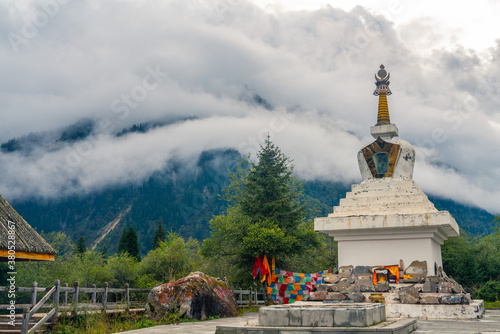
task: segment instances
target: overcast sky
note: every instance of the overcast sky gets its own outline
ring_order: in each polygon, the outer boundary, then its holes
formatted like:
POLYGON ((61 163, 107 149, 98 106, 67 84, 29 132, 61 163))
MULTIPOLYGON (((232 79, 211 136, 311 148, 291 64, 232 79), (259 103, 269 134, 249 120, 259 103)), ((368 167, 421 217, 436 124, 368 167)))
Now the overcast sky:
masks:
POLYGON ((31 195, 54 197, 93 190, 122 182, 141 181, 173 158, 193 160, 202 150, 233 147, 253 155, 267 133, 295 163, 297 174, 306 179, 318 178, 349 182, 361 181, 356 156, 358 150, 371 142, 368 128, 376 122, 377 97, 373 96, 374 76, 382 62, 391 74, 392 95, 388 98, 391 120, 399 127, 400 137, 417 147, 416 182, 428 193, 479 206, 493 213, 500 213, 500 40, 500 3, 496 1, 459 2, 455 1, 300 1, 229 0, 128 1, 39 0, 35 1, 1 1, 0 6, 0 143, 35 132, 58 130, 83 118, 90 118, 98 124, 92 137, 83 143, 40 149, 28 155, 0 153, 0 193, 9 200, 31 195), (147 133, 113 137, 123 128, 136 123, 193 116, 197 119, 155 129, 147 133), (267 100, 274 108, 269 110, 252 102, 255 93, 267 100))

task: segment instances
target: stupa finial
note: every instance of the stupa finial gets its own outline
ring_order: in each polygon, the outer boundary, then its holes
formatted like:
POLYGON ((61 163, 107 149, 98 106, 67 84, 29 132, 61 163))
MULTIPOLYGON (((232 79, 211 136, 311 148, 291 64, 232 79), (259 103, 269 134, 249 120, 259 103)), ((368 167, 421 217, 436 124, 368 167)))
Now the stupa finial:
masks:
POLYGON ((370 132, 375 139, 379 137, 385 140, 390 139, 398 135, 398 130, 395 124, 392 124, 390 120, 388 105, 387 100, 387 95, 393 94, 389 88, 389 83, 390 75, 385 69, 385 65, 380 65, 379 71, 375 75, 376 83, 376 88, 373 94, 379 97, 377 121, 376 125, 370 128, 370 132))
POLYGON ((382 64, 379 71, 375 76, 376 81, 375 83, 377 87, 373 93, 375 96, 379 96, 379 100, 377 121, 377 125, 384 124, 390 124, 390 119, 387 100, 387 95, 393 94, 389 88, 390 81, 389 83, 390 74, 385 69, 384 65, 382 64))

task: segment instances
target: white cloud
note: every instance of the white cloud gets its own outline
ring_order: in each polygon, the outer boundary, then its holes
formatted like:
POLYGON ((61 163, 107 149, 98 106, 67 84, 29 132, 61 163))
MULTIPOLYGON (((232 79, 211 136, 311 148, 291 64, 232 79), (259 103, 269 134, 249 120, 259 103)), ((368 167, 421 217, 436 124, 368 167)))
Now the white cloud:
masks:
MULTIPOLYGON (((392 121, 398 125, 402 138, 421 148, 415 178, 426 192, 442 195, 466 203, 474 203, 492 212, 499 212, 500 157, 494 154, 500 141, 499 125, 500 67, 497 62, 500 46, 491 44, 489 49, 471 50, 454 43, 454 25, 432 19, 419 21, 401 8, 399 16, 378 15, 386 8, 384 4, 370 7, 352 7, 347 11, 329 6, 307 11, 288 11, 285 2, 280 8, 267 11, 249 1, 223 0, 208 3, 193 1, 108 1, 104 3, 91 1, 68 2, 31 36, 15 50, 6 38, 0 42, 0 94, 2 123, 1 142, 33 132, 54 130, 85 117, 109 123, 88 147, 68 147, 32 155, 0 154, 0 193, 11 199, 32 193, 47 196, 63 195, 76 191, 88 191, 110 184, 141 180, 162 167, 173 157, 190 159, 206 148, 235 147, 245 153, 254 150, 254 138, 264 137, 270 130, 276 143, 294 160, 297 172, 307 178, 319 177, 354 182, 360 179, 356 164, 356 151, 370 142, 369 127, 375 123, 377 99, 370 94, 374 91, 373 76, 382 62, 391 73, 392 96, 388 98, 392 121), (197 119, 139 134, 116 138, 111 135, 132 124, 194 115, 197 119), (273 112, 246 102, 258 93, 276 108, 273 112), (71 168, 63 168, 71 149, 83 152, 71 168), (471 191, 460 193, 461 185, 471 191)), ((41 7, 36 1, 20 7, 13 1, 2 5, 1 35, 20 34, 41 7)))

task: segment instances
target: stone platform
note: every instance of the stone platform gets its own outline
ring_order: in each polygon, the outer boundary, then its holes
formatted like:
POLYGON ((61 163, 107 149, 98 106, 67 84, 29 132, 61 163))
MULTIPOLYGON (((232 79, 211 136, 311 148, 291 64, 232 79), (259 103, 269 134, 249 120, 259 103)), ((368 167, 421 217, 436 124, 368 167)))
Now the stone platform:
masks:
POLYGON ((416 320, 404 319, 405 320, 390 321, 386 321, 376 325, 367 328, 353 327, 332 327, 328 328, 324 327, 274 327, 252 326, 237 327, 225 326, 217 326, 215 334, 317 334, 398 334, 410 334, 418 328, 416 320))
MULTIPOLYGON (((473 300, 468 304, 458 304, 454 305, 444 304, 403 304, 401 303, 397 292, 377 292, 377 294, 381 294, 385 300, 384 304, 385 306, 386 318, 409 318, 423 320, 468 320, 481 319, 485 311, 483 300, 473 300)), ((367 300, 368 300, 372 292, 363 292, 367 300)), ((391 286, 395 286, 393 283, 391 286)))
POLYGON ((333 303, 305 302, 301 301, 294 304, 267 306, 259 309, 259 326, 232 327, 226 326, 217 326, 216 334, 283 334, 346 333, 368 333, 407 334, 417 329, 417 321, 412 319, 386 320, 385 304, 363 303, 333 303))
POLYGON ((368 327, 386 320, 386 316, 385 305, 381 304, 363 303, 333 303, 324 304, 316 302, 299 302, 294 304, 278 305, 263 307, 259 310, 259 326, 286 326, 309 327, 368 327))
POLYGON ((453 319, 458 320, 470 320, 481 319, 485 311, 484 306, 484 302, 481 300, 473 300, 470 304, 466 305, 462 304, 455 305, 433 304, 424 305, 422 304, 386 304, 386 316, 389 318, 410 318, 424 320, 449 320, 453 319))

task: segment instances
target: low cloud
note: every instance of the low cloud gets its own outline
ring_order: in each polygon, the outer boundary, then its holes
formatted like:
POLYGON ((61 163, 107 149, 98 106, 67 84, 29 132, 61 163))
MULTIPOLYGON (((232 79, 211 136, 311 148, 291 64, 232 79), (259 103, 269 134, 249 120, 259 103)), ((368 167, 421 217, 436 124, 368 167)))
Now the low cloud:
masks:
MULTIPOLYGON (((93 1, 53 1, 59 4, 57 13, 50 15, 36 1, 21 6, 13 1, 2 4, 0 35, 18 34, 26 43, 13 43, 8 37, 0 42, 0 94, 2 122, 1 142, 33 132, 53 131, 87 117, 98 125, 94 134, 82 142, 69 143, 29 154, 0 153, 0 193, 9 199, 31 196, 54 197, 90 191, 125 182, 140 182, 154 171, 164 168, 170 159, 194 160, 202 150, 234 147, 245 153, 253 153, 268 133, 287 155, 293 158, 296 170, 302 177, 358 182, 360 178, 356 158, 357 151, 370 142, 369 127, 375 123, 377 98, 371 95, 374 89, 373 76, 382 62, 391 73, 392 95, 389 99, 391 119, 399 128, 401 137, 418 148, 415 178, 425 192, 480 206, 494 213, 499 211, 500 157, 494 154, 500 141, 499 123, 500 67, 496 61, 500 53, 498 43, 487 50, 466 50, 458 45, 454 50, 434 48, 424 54, 415 48, 427 45, 419 33, 423 23, 411 22, 398 28, 385 18, 358 7, 348 12, 328 6, 314 11, 284 11, 266 12, 249 1, 216 1, 209 4, 196 1, 152 1, 145 3, 122 1, 94 2, 93 1), (195 119, 156 128, 147 132, 115 137, 116 133, 133 124, 188 117, 195 119), (46 13, 48 20, 43 24, 30 21, 38 11, 46 13), (38 31, 31 37, 23 36, 23 29, 32 22, 38 31), (267 101, 267 107, 249 101, 257 95, 267 101)), ((443 37, 436 22, 430 21, 425 24, 435 29, 427 38, 432 47, 443 37)))

